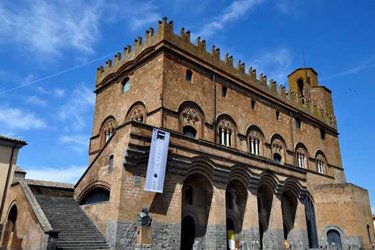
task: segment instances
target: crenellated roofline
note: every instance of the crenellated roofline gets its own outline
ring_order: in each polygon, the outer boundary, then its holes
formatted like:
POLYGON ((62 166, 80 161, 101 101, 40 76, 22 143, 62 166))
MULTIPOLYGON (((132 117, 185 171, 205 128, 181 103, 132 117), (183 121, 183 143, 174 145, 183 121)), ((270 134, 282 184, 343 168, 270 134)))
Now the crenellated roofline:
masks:
POLYGON ((213 45, 210 52, 206 50, 206 41, 198 37, 195 44, 191 43, 191 32, 181 28, 179 36, 173 32, 173 21, 168 22, 165 16, 158 24, 156 33, 152 27, 145 31, 145 39, 139 36, 134 42, 133 49, 129 44, 124 48, 123 53, 116 53, 113 59, 107 61, 105 67, 101 66, 97 69, 96 86, 97 89, 102 87, 110 76, 117 73, 124 65, 134 63, 144 56, 146 50, 154 50, 160 44, 164 42, 171 44, 180 49, 213 66, 255 88, 317 119, 337 131, 336 119, 335 116, 325 109, 319 106, 313 101, 304 99, 296 93, 292 91, 287 92, 284 85, 277 83, 274 79, 267 80, 267 76, 262 73, 257 76, 256 69, 250 67, 246 70, 245 62, 238 60, 236 66, 233 65, 234 58, 226 52, 223 61, 220 56, 220 48, 217 48, 213 45))

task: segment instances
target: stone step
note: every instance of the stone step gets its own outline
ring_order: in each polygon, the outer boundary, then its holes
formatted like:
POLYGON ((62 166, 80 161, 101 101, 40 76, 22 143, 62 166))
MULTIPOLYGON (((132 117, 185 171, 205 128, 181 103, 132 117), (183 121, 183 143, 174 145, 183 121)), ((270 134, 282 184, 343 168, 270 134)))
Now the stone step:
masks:
POLYGON ((51 225, 53 229, 59 232, 57 242, 57 249, 109 249, 104 236, 102 235, 100 231, 81 208, 77 202, 71 197, 55 197, 43 195, 35 195, 35 196, 51 225))

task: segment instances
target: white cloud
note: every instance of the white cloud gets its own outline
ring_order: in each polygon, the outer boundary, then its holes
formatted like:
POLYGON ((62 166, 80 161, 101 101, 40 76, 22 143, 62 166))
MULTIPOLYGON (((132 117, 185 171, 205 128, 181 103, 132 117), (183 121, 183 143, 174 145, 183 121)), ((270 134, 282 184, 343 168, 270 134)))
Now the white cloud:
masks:
POLYGON ((67 102, 59 108, 58 114, 58 118, 62 121, 67 125, 66 127, 69 132, 73 131, 77 131, 81 130, 87 126, 87 122, 90 118, 92 116, 91 112, 93 107, 95 103, 95 96, 92 90, 83 85, 81 85, 75 89, 67 102))
POLYGON ((141 3, 129 1, 121 1, 111 4, 104 0, 98 0, 89 2, 82 0, 58 0, 54 1, 40 0, 30 0, 17 5, 17 1, 4 2, 0 2, 0 42, 11 43, 17 43, 21 45, 25 45, 28 49, 36 53, 44 56, 61 55, 61 50, 66 49, 72 49, 80 51, 84 53, 93 53, 93 46, 100 37, 100 28, 103 22, 110 21, 124 20, 129 27, 136 28, 153 21, 159 17, 152 2, 141 3))
POLYGON ((75 151, 80 152, 84 151, 88 149, 89 140, 89 136, 88 135, 80 134, 69 134, 67 135, 63 135, 59 137, 59 142, 67 145, 72 148, 71 149, 75 151))
POLYGON ((38 129, 46 127, 46 125, 44 121, 36 116, 34 113, 29 113, 23 110, 15 108, 7 107, 2 106, 4 107, 0 107, 0 128, 12 130, 14 129, 23 130, 38 129))
POLYGON ((333 74, 322 77, 321 76, 321 80, 326 80, 342 76, 354 74, 367 69, 374 68, 375 66, 375 61, 374 57, 359 63, 358 65, 352 67, 333 74))
POLYGON ((50 167, 32 168, 25 168, 26 172, 27 172, 26 177, 26 178, 31 179, 42 180, 60 182, 71 183, 75 184, 82 175, 87 167, 85 166, 71 166, 67 168, 54 168, 50 167))
POLYGON ((60 98, 64 96, 65 94, 65 90, 61 89, 54 89, 54 91, 53 91, 55 96, 60 98))
POLYGON ((34 96, 30 96, 26 98, 26 103, 33 105, 40 106, 46 106, 47 104, 47 102, 46 101, 42 99, 37 96, 33 95, 34 96))
POLYGON ((293 59, 293 55, 291 51, 287 48, 280 48, 278 49, 270 50, 266 52, 258 54, 250 61, 250 65, 257 70, 258 75, 261 73, 266 74, 268 79, 273 79, 279 82, 284 84, 287 79, 287 76, 290 72, 293 59))
POLYGON ((245 16, 249 11, 262 2, 262 0, 238 0, 232 2, 224 11, 221 15, 216 17, 211 21, 203 26, 201 30, 196 34, 203 37, 208 37, 214 34, 216 31, 224 29, 226 25, 239 19, 245 16))

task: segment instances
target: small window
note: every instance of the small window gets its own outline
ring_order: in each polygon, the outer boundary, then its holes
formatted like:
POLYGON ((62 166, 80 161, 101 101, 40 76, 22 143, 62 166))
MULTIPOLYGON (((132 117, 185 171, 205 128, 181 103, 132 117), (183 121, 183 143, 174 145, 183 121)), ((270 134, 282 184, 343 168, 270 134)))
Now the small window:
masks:
POLYGON ((255 109, 256 101, 255 100, 251 100, 251 109, 254 110, 255 109))
POLYGON ((280 120, 279 119, 280 112, 278 111, 276 111, 276 120, 280 120))
POLYGON ((130 80, 129 78, 125 78, 122 85, 122 93, 128 92, 130 88, 130 80))
POLYGON ((301 129, 301 120, 299 118, 295 118, 295 126, 297 129, 301 129))
POLYGON ((197 138, 196 137, 197 132, 196 131, 193 127, 189 126, 184 126, 183 128, 183 132, 187 137, 195 139, 193 138, 197 138))
POLYGON ((299 79, 297 82, 299 95, 302 97, 304 97, 304 91, 305 93, 304 87, 304 83, 303 79, 299 79))
POLYGON ((186 81, 191 82, 192 80, 192 74, 193 74, 191 70, 186 70, 186 76, 185 77, 186 81))
POLYGON ((320 138, 323 140, 325 140, 325 133, 324 129, 320 129, 320 138))
POLYGON ((227 93, 227 87, 223 86, 222 87, 222 97, 226 97, 227 93))
POLYGON ((276 153, 275 153, 273 157, 274 158, 274 162, 278 164, 281 164, 281 160, 282 158, 280 154, 276 153))
POLYGON ((108 169, 109 167, 109 172, 112 173, 113 169, 114 160, 114 156, 112 155, 110 155, 109 160, 109 165, 108 169))

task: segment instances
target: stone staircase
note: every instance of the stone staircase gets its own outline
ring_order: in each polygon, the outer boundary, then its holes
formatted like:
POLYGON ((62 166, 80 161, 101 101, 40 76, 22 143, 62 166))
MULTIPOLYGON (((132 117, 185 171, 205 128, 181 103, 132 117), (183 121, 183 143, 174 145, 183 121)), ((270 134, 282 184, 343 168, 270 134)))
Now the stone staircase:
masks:
POLYGON ((57 249, 91 249, 89 250, 98 249, 109 249, 104 237, 98 229, 81 208, 76 200, 71 197, 61 197, 42 195, 35 195, 38 202, 49 221, 53 229, 59 231, 57 242, 57 249))

